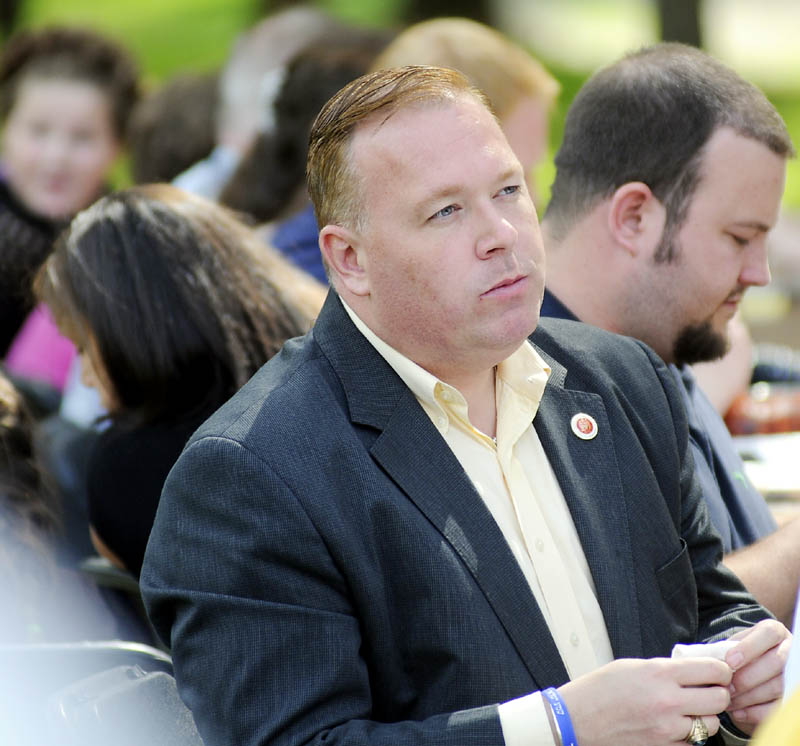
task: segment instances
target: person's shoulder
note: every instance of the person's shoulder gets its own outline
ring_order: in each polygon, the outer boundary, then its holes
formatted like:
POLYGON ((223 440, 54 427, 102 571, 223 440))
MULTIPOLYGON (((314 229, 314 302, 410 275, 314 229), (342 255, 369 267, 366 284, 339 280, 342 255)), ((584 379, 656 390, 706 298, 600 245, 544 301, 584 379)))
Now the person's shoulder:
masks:
POLYGON ((663 363, 647 345, 636 339, 613 333, 582 322, 558 318, 547 317, 541 319, 530 340, 542 351, 567 368, 591 367, 598 370, 614 370, 628 366, 665 367, 663 363))
POLYGON ((245 385, 202 424, 191 438, 190 443, 206 437, 223 437, 244 443, 262 437, 266 431, 276 433, 292 424, 314 419, 325 405, 326 389, 331 390, 329 366, 314 340, 312 332, 286 342, 280 352, 259 369, 245 385))
POLYGON ((552 382, 563 382, 564 386, 637 402, 664 403, 663 395, 676 406, 681 397, 677 390, 677 383, 673 374, 653 350, 640 340, 610 332, 582 322, 562 319, 546 318, 541 320, 530 340, 553 368, 552 382))
POLYGON ((581 322, 559 319, 543 319, 530 340, 551 366, 550 384, 571 390, 599 395, 607 405, 619 413, 625 413, 617 420, 633 426, 641 440, 650 442, 655 450, 657 443, 664 444, 665 427, 673 427, 681 440, 687 436, 685 411, 674 374, 654 351, 640 340, 613 333, 581 322))

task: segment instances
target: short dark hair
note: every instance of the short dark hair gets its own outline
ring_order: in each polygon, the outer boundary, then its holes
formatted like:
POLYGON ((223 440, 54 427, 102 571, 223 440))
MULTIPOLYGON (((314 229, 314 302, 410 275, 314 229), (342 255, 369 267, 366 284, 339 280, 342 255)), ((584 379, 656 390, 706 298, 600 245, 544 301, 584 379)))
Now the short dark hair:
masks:
POLYGON ((230 212, 211 202, 167 185, 145 185, 110 194, 77 215, 34 280, 38 297, 48 304, 61 329, 81 347, 96 350, 114 394, 113 420, 135 424, 186 417, 218 407, 290 338, 306 332, 322 303, 325 290, 257 239, 256 235, 230 212), (307 300, 302 294, 304 283, 314 287, 307 300))
POLYGON ((114 133, 120 140, 124 139, 129 117, 139 95, 138 67, 128 51, 113 40, 88 29, 63 27, 50 27, 45 29, 22 31, 14 35, 5 46, 0 57, 0 120, 4 120, 13 109, 20 84, 30 77, 86 82, 95 86, 107 96, 110 104, 114 133))
MULTIPOLYGON (((636 51, 594 74, 582 87, 568 111, 562 143, 555 159, 557 171, 545 217, 555 238, 563 236, 576 221, 626 182, 640 181, 648 185, 667 210, 666 238, 681 225, 698 182, 703 150, 711 135, 720 127, 729 127, 742 136, 756 140, 781 157, 794 156, 794 148, 784 121, 762 92, 719 61, 693 47, 675 43, 663 43, 636 51)), ((670 240, 661 243, 668 248, 670 240)))

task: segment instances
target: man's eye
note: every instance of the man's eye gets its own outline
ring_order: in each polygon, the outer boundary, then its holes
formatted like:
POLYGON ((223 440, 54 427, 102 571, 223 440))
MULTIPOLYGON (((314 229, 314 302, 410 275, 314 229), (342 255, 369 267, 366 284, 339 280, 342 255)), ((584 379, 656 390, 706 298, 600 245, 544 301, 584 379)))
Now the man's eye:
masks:
POLYGON ((751 239, 740 236, 734 234, 730 234, 736 244, 743 247, 747 246, 750 242, 751 239))
POLYGON ((446 218, 450 216, 456 212, 458 208, 454 205, 449 205, 442 208, 432 215, 432 219, 442 218, 446 218))
POLYGON ((516 194, 519 191, 520 187, 519 185, 511 185, 504 187, 500 190, 499 194, 504 196, 516 194))

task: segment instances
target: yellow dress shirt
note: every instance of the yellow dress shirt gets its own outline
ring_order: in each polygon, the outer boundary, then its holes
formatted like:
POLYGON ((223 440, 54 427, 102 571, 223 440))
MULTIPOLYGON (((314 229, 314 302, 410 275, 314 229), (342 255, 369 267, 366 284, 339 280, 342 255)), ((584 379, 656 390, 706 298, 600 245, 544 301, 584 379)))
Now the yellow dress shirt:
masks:
MULTIPOLYGON (((532 422, 538 408, 550 370, 528 341, 497 367, 495 391, 497 410, 497 441, 473 427, 469 420, 467 402, 458 390, 435 377, 377 337, 347 305, 343 304, 353 323, 409 387, 458 460, 498 524, 527 581, 542 612, 571 679, 576 678, 614 659, 591 574, 567 505, 532 422)), ((540 693, 536 692, 498 706, 506 746, 552 746, 553 739, 540 693)))

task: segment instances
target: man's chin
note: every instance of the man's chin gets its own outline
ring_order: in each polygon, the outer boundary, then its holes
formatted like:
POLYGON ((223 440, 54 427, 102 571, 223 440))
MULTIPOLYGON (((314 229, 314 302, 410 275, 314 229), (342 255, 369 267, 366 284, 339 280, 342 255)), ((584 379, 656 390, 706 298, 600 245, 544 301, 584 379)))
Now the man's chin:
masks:
POLYGON ((683 328, 678 335, 673 346, 673 361, 679 366, 716 360, 724 356, 727 352, 730 345, 727 333, 716 330, 709 320, 699 324, 689 325, 683 328))

